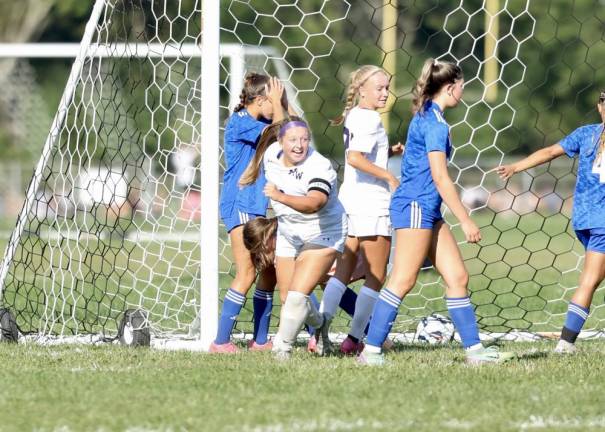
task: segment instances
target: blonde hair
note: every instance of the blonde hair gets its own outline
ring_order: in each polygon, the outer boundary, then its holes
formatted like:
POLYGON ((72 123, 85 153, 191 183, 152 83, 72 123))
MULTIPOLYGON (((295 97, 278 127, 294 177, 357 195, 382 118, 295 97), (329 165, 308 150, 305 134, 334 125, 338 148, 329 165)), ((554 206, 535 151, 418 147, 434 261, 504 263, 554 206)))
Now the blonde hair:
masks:
POLYGON ((268 147, 278 140, 281 127, 291 121, 300 121, 300 117, 293 116, 277 122, 273 123, 265 128, 262 133, 257 144, 254 156, 242 174, 239 181, 239 185, 244 186, 252 184, 258 179, 260 172, 264 155, 268 147))
POLYGON ((414 113, 422 112, 427 101, 433 98, 441 89, 445 84, 453 84, 458 80, 463 78, 463 74, 461 68, 457 65, 450 62, 439 61, 430 57, 425 61, 419 78, 416 82, 413 91, 413 102, 412 109, 414 113))
POLYGON ((244 245, 250 252, 252 260, 257 271, 262 271, 274 264, 274 255, 275 251, 273 245, 272 237, 276 236, 277 226, 277 218, 271 218, 259 217, 249 221, 244 225, 243 232, 244 245))
POLYGON ((347 95, 343 112, 336 118, 330 121, 332 126, 336 126, 342 124, 348 113, 358 102, 359 98, 359 89, 369 78, 377 73, 383 73, 385 76, 390 77, 383 68, 373 65, 364 65, 359 68, 350 74, 349 83, 347 89, 347 95))
POLYGON ((270 78, 265 75, 252 72, 246 75, 243 87, 239 97, 241 102, 234 108, 234 112, 239 112, 251 103, 255 99, 260 96, 265 96, 265 87, 269 82, 270 78))

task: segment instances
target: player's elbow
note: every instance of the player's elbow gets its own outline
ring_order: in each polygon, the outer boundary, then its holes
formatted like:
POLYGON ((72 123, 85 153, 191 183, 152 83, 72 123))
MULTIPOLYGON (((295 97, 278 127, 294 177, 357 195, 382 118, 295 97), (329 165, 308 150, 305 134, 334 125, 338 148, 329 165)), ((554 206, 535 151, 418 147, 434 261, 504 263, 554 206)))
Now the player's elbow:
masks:
POLYGON ((346 159, 347 157, 347 163, 354 168, 359 168, 360 160, 363 156, 359 153, 357 152, 349 151, 347 154, 346 159))
POLYGON ((315 213, 319 211, 324 206, 327 201, 327 197, 326 199, 320 199, 319 198, 310 200, 309 201, 305 207, 301 211, 302 213, 309 214, 315 213))

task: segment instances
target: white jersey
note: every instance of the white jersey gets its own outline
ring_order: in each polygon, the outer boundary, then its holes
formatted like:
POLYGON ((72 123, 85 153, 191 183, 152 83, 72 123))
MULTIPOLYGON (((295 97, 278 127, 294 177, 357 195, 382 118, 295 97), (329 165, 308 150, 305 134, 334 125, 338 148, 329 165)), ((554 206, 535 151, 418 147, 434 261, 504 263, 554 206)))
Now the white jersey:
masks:
POLYGON ((348 215, 362 215, 381 216, 388 215, 391 195, 388 183, 383 180, 352 167, 346 159, 349 150, 362 152, 370 162, 383 169, 387 169, 389 147, 387 135, 381 121, 379 113, 372 110, 355 107, 347 114, 344 125, 345 163, 344 179, 340 191, 339 197, 348 215))
POLYGON ((295 236, 305 238, 308 234, 333 229, 342 225, 344 210, 337 196, 337 187, 336 174, 329 160, 313 149, 309 147, 306 159, 298 165, 291 167, 285 167, 280 159, 282 151, 280 143, 274 143, 267 149, 263 159, 265 175, 268 182, 275 184, 277 188, 286 194, 296 196, 305 196, 309 191, 316 190, 326 194, 328 198, 327 202, 317 213, 305 214, 279 202, 271 200, 271 204, 278 219, 278 230, 288 237, 295 236))

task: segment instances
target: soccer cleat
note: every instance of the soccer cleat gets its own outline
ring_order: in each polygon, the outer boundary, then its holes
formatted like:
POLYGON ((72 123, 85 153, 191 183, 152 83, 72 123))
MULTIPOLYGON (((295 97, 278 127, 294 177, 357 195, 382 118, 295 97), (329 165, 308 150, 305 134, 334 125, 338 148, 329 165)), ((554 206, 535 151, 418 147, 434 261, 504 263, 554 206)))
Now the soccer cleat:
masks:
POLYGON ((562 339, 557 343, 557 345, 554 350, 554 353, 559 354, 573 354, 577 353, 577 348, 574 344, 569 342, 562 339))
POLYGON ((315 336, 316 344, 316 353, 320 356, 325 356, 330 354, 333 350, 331 342, 329 338, 329 328, 331 323, 331 319, 327 319, 324 313, 322 326, 316 330, 315 336))
POLYGON ((313 335, 309 338, 307 346, 307 352, 312 353, 316 353, 317 349, 317 343, 316 339, 314 335, 313 335))
POLYGON ((217 344, 214 342, 212 342, 209 348, 209 353, 218 354, 235 354, 239 353, 239 350, 236 345, 231 342, 228 342, 224 344, 217 344))
POLYGON ((362 351, 357 358, 357 363, 361 365, 367 366, 378 367, 384 366, 386 363, 384 356, 384 354, 380 353, 373 353, 362 351))
POLYGON ((497 346, 490 346, 488 347, 483 347, 476 349, 466 351, 466 363, 473 365, 478 365, 486 363, 504 363, 516 358, 516 354, 509 352, 500 352, 497 346))
POLYGON ((360 354, 363 350, 364 346, 364 342, 354 342, 348 335, 343 342, 340 347, 340 352, 345 355, 356 355, 360 354))
POLYGON ((273 345, 272 341, 268 340, 265 344, 257 344, 255 340, 252 340, 248 341, 248 351, 255 352, 271 351, 273 347, 273 345))

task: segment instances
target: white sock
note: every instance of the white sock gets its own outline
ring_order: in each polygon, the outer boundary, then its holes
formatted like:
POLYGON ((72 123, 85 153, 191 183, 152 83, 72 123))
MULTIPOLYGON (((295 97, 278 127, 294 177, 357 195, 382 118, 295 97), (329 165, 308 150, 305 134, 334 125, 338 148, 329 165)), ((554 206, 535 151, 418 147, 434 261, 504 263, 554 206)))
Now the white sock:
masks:
POLYGON ((370 345, 365 345, 364 350, 365 352, 370 353, 380 354, 382 351, 381 347, 377 347, 370 345))
POLYGON ((323 316, 315 306, 307 295, 307 317, 304 323, 310 326, 316 328, 320 327, 323 323, 323 316))
POLYGON ((351 324, 350 335, 362 341, 364 335, 364 331, 369 321, 375 304, 380 293, 364 285, 359 292, 355 306, 355 312, 351 324))
POLYGON ((319 311, 323 313, 328 319, 332 319, 336 313, 338 307, 343 294, 346 289, 346 285, 336 278, 331 276, 325 288, 319 311))
POLYGON ((469 352, 472 351, 478 350, 484 348, 482 344, 481 343, 477 343, 479 344, 476 344, 466 348, 465 351, 469 352))
POLYGON ((291 351, 292 347, 303 324, 307 316, 308 310, 307 304, 309 301, 308 297, 301 293, 290 291, 281 311, 279 327, 276 338, 280 346, 275 345, 275 349, 281 351, 291 351))

